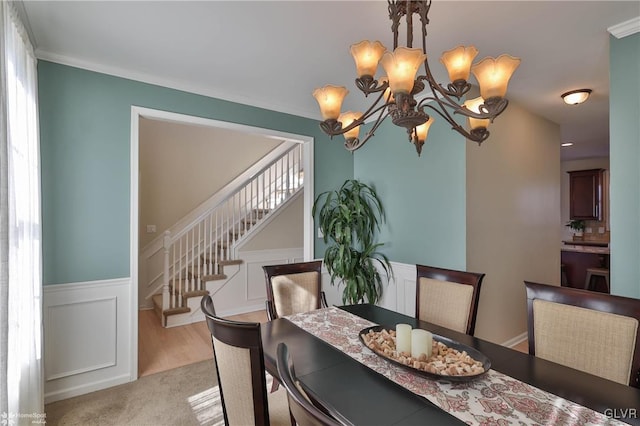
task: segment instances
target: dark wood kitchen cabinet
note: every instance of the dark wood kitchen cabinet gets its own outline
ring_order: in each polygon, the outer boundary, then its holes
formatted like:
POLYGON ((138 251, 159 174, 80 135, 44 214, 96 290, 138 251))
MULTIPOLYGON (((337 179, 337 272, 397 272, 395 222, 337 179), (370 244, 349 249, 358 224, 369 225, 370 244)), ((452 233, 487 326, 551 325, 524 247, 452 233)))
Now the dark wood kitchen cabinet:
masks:
POLYGON ((594 220, 601 221, 603 216, 603 175, 604 169, 591 169, 587 170, 572 171, 568 172, 570 176, 570 219, 594 220))
MULTIPOLYGON (((561 262, 568 282, 561 284, 564 286, 582 289, 586 287, 587 268, 604 268, 609 269, 610 265, 610 256, 607 249, 600 252, 584 252, 569 250, 561 250, 561 262)), ((596 281, 594 291, 607 292, 604 282, 596 281)))

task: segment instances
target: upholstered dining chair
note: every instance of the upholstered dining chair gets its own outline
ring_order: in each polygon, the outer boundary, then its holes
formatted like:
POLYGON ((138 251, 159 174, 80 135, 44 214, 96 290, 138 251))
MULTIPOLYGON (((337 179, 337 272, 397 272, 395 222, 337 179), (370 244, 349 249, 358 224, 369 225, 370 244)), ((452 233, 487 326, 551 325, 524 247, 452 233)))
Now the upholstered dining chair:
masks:
POLYGON ((262 266, 265 274, 267 299, 266 308, 268 319, 272 320, 280 317, 297 313, 306 312, 327 306, 325 294, 321 289, 321 274, 322 260, 296 263, 262 266))
POLYGON ((329 414, 324 410, 312 403, 306 392, 301 387, 295 373, 293 362, 289 354, 287 345, 284 343, 279 343, 277 349, 277 358, 276 358, 278 374, 282 384, 286 390, 289 403, 290 413, 297 424, 301 426, 338 426, 349 425, 350 423, 346 421, 340 421, 329 414))
POLYGON ((529 354, 620 383, 640 388, 640 300, 579 289, 542 284, 525 281, 527 297, 529 354))
POLYGON ((475 328, 481 284, 485 274, 454 270, 422 265, 416 265, 416 318, 466 334, 473 335, 475 328))
POLYGON ((270 393, 267 392, 260 323, 250 323, 227 320, 216 316, 211 296, 207 295, 201 299, 201 308, 205 316, 211 334, 220 395, 225 423, 230 426, 237 425, 292 425, 288 405, 286 392, 282 390, 270 393))

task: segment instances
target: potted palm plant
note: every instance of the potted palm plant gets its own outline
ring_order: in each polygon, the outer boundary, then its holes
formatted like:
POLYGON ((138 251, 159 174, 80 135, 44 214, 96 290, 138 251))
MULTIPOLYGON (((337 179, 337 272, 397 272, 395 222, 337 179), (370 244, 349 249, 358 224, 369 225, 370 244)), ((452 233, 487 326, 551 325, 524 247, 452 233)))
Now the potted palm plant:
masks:
POLYGON ((343 303, 361 303, 366 301, 376 304, 382 295, 382 281, 376 264, 380 265, 388 277, 393 273, 388 257, 377 250, 384 244, 375 242, 375 235, 385 218, 383 207, 374 189, 360 181, 351 179, 346 181, 339 189, 322 193, 315 200, 312 211, 313 217, 318 211, 318 219, 324 242, 329 244, 324 255, 324 263, 331 277, 332 286, 338 278, 344 285, 342 297, 343 303))

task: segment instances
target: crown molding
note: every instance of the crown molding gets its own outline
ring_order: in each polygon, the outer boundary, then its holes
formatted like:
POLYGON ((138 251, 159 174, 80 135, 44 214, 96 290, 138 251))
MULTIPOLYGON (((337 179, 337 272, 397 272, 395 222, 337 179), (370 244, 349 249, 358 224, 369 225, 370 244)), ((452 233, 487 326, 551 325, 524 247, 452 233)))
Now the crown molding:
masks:
POLYGON ((640 32, 640 16, 626 21, 608 28, 607 31, 614 36, 619 39, 640 32))
POLYGON ((276 104, 257 101, 253 99, 222 91, 217 88, 205 86, 196 85, 182 81, 169 79, 146 73, 139 72, 84 60, 36 49, 35 55, 38 59, 108 75, 186 92, 263 109, 297 116, 314 120, 319 120, 317 112, 313 113, 308 111, 294 110, 289 107, 276 104))

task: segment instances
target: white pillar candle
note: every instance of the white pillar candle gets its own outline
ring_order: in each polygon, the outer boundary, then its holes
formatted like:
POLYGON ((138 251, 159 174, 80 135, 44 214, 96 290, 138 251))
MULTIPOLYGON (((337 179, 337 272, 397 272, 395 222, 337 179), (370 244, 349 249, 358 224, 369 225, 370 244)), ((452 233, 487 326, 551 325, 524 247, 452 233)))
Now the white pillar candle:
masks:
POLYGON ((411 357, 418 359, 421 354, 425 354, 429 358, 432 353, 432 333, 422 329, 413 329, 411 333, 411 357))
POLYGON ((407 324, 396 324, 396 352, 398 355, 403 352, 410 354, 411 352, 411 337, 412 329, 411 325, 407 324))

